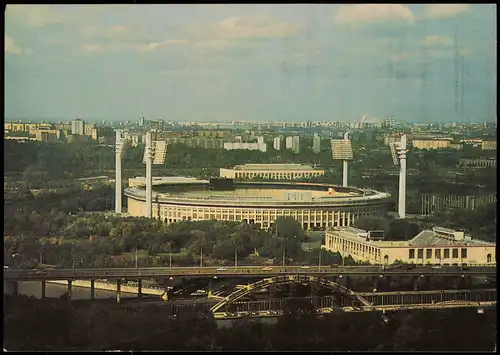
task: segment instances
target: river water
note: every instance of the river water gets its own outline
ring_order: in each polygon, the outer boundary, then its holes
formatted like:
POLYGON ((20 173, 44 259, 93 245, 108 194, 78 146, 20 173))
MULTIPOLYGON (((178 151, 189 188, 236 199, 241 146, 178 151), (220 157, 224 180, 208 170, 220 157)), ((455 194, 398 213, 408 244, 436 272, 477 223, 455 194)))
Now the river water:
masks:
MULTIPOLYGON (((41 298, 41 282, 33 281, 25 281, 19 282, 18 293, 21 295, 32 296, 37 298, 41 298)), ((67 292, 67 286, 59 284, 46 283, 46 297, 51 298, 59 298, 67 292)), ((83 300, 90 299, 90 288, 72 286, 72 299, 79 300, 83 300)), ((101 290, 95 289, 95 299, 116 299, 116 292, 108 290, 101 290)), ((217 319, 216 324, 220 327, 230 327, 234 320, 225 320, 217 319)), ((259 318, 259 320, 265 323, 274 323, 278 320, 274 317, 259 318)), ((129 293, 121 292, 121 299, 128 298, 137 297, 136 293, 129 293)), ((4 293, 6 293, 6 289, 4 286, 4 293)))
MULTIPOLYGON (((42 290, 41 282, 35 281, 25 281, 19 282, 18 293, 21 295, 32 296, 37 298, 41 298, 42 290)), ((59 284, 55 284, 46 282, 46 297, 51 298, 59 298, 67 292, 67 286, 59 284)), ((90 288, 80 287, 73 286, 72 287, 72 299, 79 300, 91 299, 90 288)), ((107 299, 116 298, 116 292, 108 290, 101 290, 95 289, 95 298, 100 299, 107 299)), ((137 297, 137 294, 121 292, 121 298, 133 297, 137 297)), ((4 287, 4 294, 6 291, 4 287)))

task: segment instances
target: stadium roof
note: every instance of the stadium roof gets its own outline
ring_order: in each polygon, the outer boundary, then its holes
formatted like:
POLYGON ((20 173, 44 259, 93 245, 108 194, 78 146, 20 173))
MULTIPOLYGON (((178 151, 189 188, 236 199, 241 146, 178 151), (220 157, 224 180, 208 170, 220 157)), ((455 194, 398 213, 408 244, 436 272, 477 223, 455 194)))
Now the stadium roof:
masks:
POLYGON ((242 165, 236 165, 233 170, 245 170, 249 171, 256 170, 267 170, 271 171, 280 170, 319 170, 314 168, 310 165, 302 164, 246 164, 242 165))

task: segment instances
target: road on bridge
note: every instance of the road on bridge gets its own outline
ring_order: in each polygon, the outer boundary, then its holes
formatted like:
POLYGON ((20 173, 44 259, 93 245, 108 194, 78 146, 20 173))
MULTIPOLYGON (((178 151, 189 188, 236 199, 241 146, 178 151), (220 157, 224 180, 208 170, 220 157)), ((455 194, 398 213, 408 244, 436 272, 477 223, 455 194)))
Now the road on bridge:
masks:
POLYGON ((496 266, 473 266, 465 267, 453 266, 436 268, 428 266, 419 266, 412 268, 388 268, 384 269, 380 266, 351 266, 347 267, 317 266, 297 266, 275 267, 251 266, 240 266, 238 267, 185 267, 131 268, 116 268, 74 269, 21 270, 4 269, 4 280, 8 281, 51 280, 103 279, 136 279, 182 277, 268 277, 283 275, 304 275, 328 277, 345 275, 384 276, 418 276, 422 275, 429 276, 435 275, 440 276, 459 276, 463 275, 474 276, 496 276, 496 266))

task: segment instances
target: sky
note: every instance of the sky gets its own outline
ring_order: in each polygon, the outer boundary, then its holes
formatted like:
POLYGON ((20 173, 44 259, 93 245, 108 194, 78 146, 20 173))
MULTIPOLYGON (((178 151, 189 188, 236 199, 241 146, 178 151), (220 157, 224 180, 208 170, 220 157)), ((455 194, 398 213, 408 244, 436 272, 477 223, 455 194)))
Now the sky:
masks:
POLYGON ((439 4, 415 5, 387 4, 261 4, 193 5, 7 5, 5 16, 5 119, 32 119, 137 120, 142 115, 147 119, 164 119, 168 121, 329 121, 352 122, 365 116, 374 121, 393 115, 397 120, 413 122, 473 122, 496 121, 496 4, 439 4))

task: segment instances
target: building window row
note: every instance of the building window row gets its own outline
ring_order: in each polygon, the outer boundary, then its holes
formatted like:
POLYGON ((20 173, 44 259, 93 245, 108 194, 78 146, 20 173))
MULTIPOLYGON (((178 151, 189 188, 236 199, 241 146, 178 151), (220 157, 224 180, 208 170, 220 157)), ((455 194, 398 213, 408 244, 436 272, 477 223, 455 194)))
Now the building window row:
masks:
MULTIPOLYGON (((429 249, 425 249, 425 259, 432 259, 432 251, 434 250, 434 258, 441 259, 441 249, 429 249)), ((450 259, 450 248, 443 248, 443 259, 450 259)), ((457 259, 459 256, 459 248, 452 248, 452 258, 457 259)), ((461 248, 460 254, 462 259, 466 259, 468 256, 467 252, 467 248, 461 248)), ((417 259, 424 259, 424 249, 417 249, 417 259)), ((408 259, 415 259, 415 249, 409 249, 408 259)))
POLYGON ((319 176, 324 174, 324 172, 316 171, 302 171, 300 172, 235 172, 235 178, 247 178, 258 177, 276 179, 282 179, 301 178, 308 177, 319 176))

